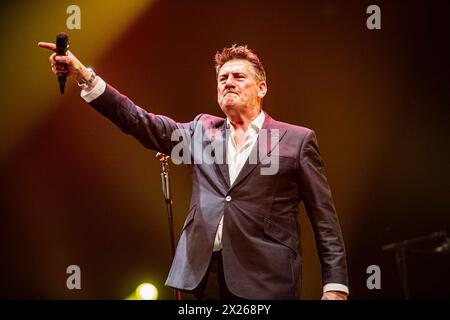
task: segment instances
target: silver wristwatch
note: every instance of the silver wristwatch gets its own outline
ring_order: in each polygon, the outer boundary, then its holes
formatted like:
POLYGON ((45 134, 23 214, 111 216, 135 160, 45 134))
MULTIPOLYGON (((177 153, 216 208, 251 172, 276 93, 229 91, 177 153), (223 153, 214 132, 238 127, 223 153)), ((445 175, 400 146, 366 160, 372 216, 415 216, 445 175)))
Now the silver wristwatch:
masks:
POLYGON ((94 72, 92 68, 87 68, 87 72, 88 70, 90 73, 90 77, 86 80, 82 82, 81 83, 77 81, 79 87, 81 87, 83 89, 90 87, 93 82, 94 81, 96 77, 96 73, 94 72))

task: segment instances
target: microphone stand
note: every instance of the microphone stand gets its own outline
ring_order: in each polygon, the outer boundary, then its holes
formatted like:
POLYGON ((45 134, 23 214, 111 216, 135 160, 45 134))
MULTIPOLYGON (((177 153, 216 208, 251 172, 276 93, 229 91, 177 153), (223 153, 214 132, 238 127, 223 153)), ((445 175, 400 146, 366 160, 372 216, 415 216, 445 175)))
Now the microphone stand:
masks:
MULTIPOLYGON (((163 195, 165 200, 168 219, 169 232, 172 255, 173 259, 175 255, 175 241, 174 237, 173 216, 172 205, 173 203, 171 194, 169 174, 168 164, 168 160, 170 157, 162 153, 158 152, 155 157, 161 162, 162 168, 161 178, 162 184, 163 195)), ((181 300, 181 291, 174 289, 175 299, 177 300, 181 300)))
POLYGON ((426 241, 438 238, 443 238, 447 240, 442 245, 437 248, 430 251, 428 250, 423 252, 435 253, 439 253, 448 251, 448 242, 447 233, 444 231, 440 231, 424 236, 418 237, 413 239, 405 240, 399 242, 388 244, 382 247, 382 251, 396 250, 396 261, 401 282, 404 296, 405 300, 409 300, 410 296, 408 280, 407 272, 406 257, 406 252, 409 251, 415 252, 409 247, 412 245, 422 243, 426 241))

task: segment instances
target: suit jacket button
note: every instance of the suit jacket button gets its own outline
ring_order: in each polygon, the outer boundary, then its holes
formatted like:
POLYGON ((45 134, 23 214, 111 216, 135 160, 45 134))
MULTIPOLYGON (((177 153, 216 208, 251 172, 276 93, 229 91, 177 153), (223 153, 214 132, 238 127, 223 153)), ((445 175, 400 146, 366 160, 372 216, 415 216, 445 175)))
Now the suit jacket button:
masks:
POLYGON ((230 197, 232 196, 227 195, 229 196, 226 196, 225 200, 228 202, 230 202, 232 198, 230 197))

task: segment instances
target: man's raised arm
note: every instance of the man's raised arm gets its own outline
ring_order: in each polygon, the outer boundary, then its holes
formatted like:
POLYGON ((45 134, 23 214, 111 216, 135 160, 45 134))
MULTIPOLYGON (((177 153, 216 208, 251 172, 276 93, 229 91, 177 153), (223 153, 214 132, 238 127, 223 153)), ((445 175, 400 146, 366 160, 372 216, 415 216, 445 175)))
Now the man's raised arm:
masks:
POLYGON ((49 58, 52 71, 55 75, 65 74, 75 79, 79 84, 83 84, 83 89, 80 96, 95 109, 113 122, 124 132, 132 135, 142 144, 147 148, 168 154, 170 154, 173 147, 179 141, 171 141, 172 132, 179 129, 182 136, 192 134, 194 125, 196 121, 190 123, 182 124, 176 122, 168 117, 156 115, 150 113, 136 105, 127 97, 119 92, 87 68, 68 50, 66 55, 57 55, 55 43, 39 42, 37 46, 53 51, 49 58))

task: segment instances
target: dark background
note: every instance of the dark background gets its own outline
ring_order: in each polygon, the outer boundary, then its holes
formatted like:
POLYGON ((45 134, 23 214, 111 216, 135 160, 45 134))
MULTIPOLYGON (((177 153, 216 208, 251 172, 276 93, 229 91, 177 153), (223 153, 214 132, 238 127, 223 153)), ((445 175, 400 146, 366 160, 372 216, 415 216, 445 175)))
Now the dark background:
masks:
MULTIPOLYGON (((99 76, 149 111, 169 116, 181 122, 189 121, 200 112, 222 115, 217 104, 213 54, 232 43, 246 44, 258 54, 265 65, 269 89, 263 107, 274 119, 313 128, 316 132, 347 245, 352 299, 403 299, 394 252, 381 251, 383 245, 430 234, 437 231, 449 231, 449 69, 450 1, 145 1, 128 4, 117 1, 80 1, 82 30, 67 30, 65 26, 67 2, 39 1, 33 4, 25 2, 3 5, 1 12, 2 44, 2 89, 0 176, 0 299, 123 299, 140 283, 148 281, 157 285, 162 299, 172 299, 172 290, 163 287, 171 262, 167 221, 160 183, 160 165, 154 155, 101 116, 81 99, 75 82, 70 80, 65 96, 59 96, 57 82, 49 70, 48 53, 36 47, 37 41, 53 41, 58 31, 67 31, 71 39, 71 50, 84 64, 93 66, 99 76), (81 266, 82 290, 67 290, 66 285, 66 267, 73 264, 81 266), (382 30, 368 30, 366 9, 372 3, 381 7, 382 30), (367 290, 368 265, 378 265, 381 269, 381 290, 367 290)), ((450 298, 450 255, 407 253, 408 278, 412 298, 445 299, 450 298)), ((300 216, 304 254, 302 299, 319 299, 322 291, 320 269, 311 228, 302 208, 300 216)), ((176 235, 180 231, 187 210, 191 187, 188 167, 171 165, 176 235)), ((422 250, 428 251, 441 243, 437 240, 420 244, 422 250)))

